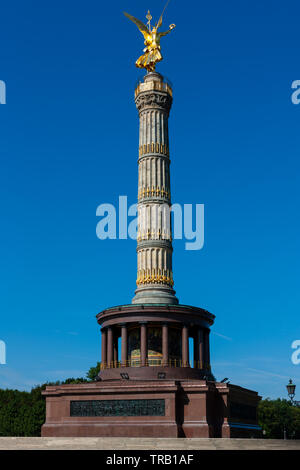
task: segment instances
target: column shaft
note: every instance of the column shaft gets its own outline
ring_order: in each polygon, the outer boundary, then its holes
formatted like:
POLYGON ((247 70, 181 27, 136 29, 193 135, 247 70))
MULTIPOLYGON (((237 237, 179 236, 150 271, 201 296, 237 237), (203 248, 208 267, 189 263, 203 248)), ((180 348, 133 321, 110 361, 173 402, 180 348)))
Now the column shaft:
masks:
POLYGON ((198 342, 199 360, 199 368, 202 369, 204 368, 204 361, 205 363, 204 354, 204 335, 203 330, 204 329, 200 328, 198 330, 198 342))
POLYGON ((208 369, 210 368, 210 351, 209 338, 210 330, 205 330, 204 336, 204 340, 205 358, 205 368, 208 369))
POLYGON ((162 349, 163 361, 163 365, 167 366, 169 362, 168 340, 168 325, 163 325, 162 330, 162 349))
POLYGON ((101 345, 102 349, 101 356, 101 367, 104 368, 107 366, 107 333, 106 329, 102 329, 101 332, 101 345))
POLYGON ((188 328, 185 324, 182 329, 182 366, 184 367, 188 367, 189 365, 189 351, 188 332, 188 328))
POLYGON ((136 89, 135 102, 139 113, 140 123, 138 209, 138 225, 137 248, 138 263, 137 276, 137 288, 132 303, 156 303, 177 304, 178 300, 173 289, 171 214, 169 209, 171 204, 169 169, 170 162, 169 155, 168 126, 168 118, 172 103, 172 89, 157 72, 144 77, 144 83, 140 83, 136 89))
POLYGON ((141 324, 140 343, 140 348, 141 362, 141 366, 146 366, 147 358, 147 328, 146 324, 141 324))
POLYGON ((118 360, 118 336, 116 331, 115 330, 113 337, 113 355, 114 367, 115 367, 118 360))
POLYGON ((108 367, 112 367, 113 357, 113 332, 111 327, 108 327, 107 336, 107 359, 108 367))
POLYGON ((121 361, 123 366, 126 366, 127 364, 127 327, 126 325, 122 325, 121 330, 121 361))
POLYGON ((194 368, 199 368, 199 347, 198 330, 197 330, 193 338, 194 344, 194 368))

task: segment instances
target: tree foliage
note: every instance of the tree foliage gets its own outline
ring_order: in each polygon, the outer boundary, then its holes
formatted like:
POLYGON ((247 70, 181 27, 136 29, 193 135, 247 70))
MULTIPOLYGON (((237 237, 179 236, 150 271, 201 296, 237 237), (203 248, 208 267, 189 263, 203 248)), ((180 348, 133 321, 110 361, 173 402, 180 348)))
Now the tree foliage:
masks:
POLYGON ((45 412, 46 414, 45 400, 41 392, 49 385, 76 384, 91 381, 87 378, 69 378, 64 381, 49 382, 35 387, 29 392, 9 389, 4 390, 0 389, 0 437, 7 436, 16 436, 20 437, 25 436, 41 436, 41 427, 45 421, 45 412))
POLYGON ((0 390, 0 436, 40 436, 40 430, 45 418, 45 401, 41 395, 42 387, 35 387, 30 393, 16 390, 0 390))
POLYGON ((87 378, 91 381, 95 381, 96 380, 98 375, 100 371, 100 362, 97 362, 97 365, 95 367, 91 367, 88 372, 87 374, 87 378))
POLYGON ((282 399, 273 400, 265 399, 260 402, 258 409, 258 417, 259 423, 265 434, 263 435, 267 438, 282 439, 284 436, 284 430, 286 433, 286 437, 289 439, 300 439, 300 408, 292 405, 289 401, 282 399))

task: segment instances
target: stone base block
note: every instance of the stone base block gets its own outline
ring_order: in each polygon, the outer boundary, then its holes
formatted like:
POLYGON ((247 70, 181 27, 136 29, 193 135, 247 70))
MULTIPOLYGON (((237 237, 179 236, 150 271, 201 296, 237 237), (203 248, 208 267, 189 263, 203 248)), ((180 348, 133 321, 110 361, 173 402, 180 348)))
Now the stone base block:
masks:
POLYGON ((145 437, 168 438, 175 437, 198 438, 231 437, 257 437, 259 430, 256 420, 256 410, 259 399, 257 393, 240 387, 202 380, 135 380, 105 380, 107 381, 72 385, 50 386, 42 393, 46 396, 46 421, 42 428, 42 437, 145 437))

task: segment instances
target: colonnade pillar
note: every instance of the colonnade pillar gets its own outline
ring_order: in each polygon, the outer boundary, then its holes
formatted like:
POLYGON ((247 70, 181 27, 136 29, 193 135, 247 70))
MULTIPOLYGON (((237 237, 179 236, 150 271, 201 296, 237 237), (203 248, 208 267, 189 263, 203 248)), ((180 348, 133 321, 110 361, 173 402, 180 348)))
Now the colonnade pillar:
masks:
POLYGON ((164 367, 165 366, 167 366, 169 361, 169 354, 168 329, 168 325, 166 324, 165 323, 162 327, 162 353, 163 359, 162 359, 164 367))
POLYGON ((147 327, 146 323, 142 323, 141 325, 140 336, 140 352, 141 362, 141 366, 146 366, 147 360, 147 327))
POLYGON ((204 331, 204 347, 205 361, 204 368, 206 369, 210 369, 210 350, 209 339, 210 329, 209 331, 208 329, 204 331))
POLYGON ((103 368, 106 367, 107 361, 107 331, 106 329, 102 329, 101 332, 101 363, 103 368))
POLYGON ((182 332, 182 366, 184 367, 188 367, 189 365, 189 344, 188 331, 188 327, 185 325, 183 325, 182 332))
MULTIPOLYGON (((210 342, 209 340, 210 330, 199 327, 195 333, 194 340, 194 367, 202 369, 210 369, 210 342)), ((111 367, 118 362, 118 337, 116 331, 111 327, 101 329, 102 346, 101 359, 103 367, 111 367)), ((144 322, 140 324, 140 350, 141 366, 146 366, 148 357, 147 324, 148 323, 144 322)), ((169 325, 166 323, 162 325, 162 365, 167 366, 169 363, 169 325)), ((187 325, 183 325, 182 330, 182 367, 189 367, 189 329, 187 325)), ((121 325, 121 365, 126 367, 128 355, 128 335, 127 326, 125 323, 121 325)))
POLYGON ((204 335, 203 330, 204 329, 200 328, 198 330, 198 350, 199 364, 199 368, 202 369, 204 368, 205 359, 204 354, 205 356, 204 345, 204 335))
POLYGON ((111 367, 113 360, 113 332, 111 327, 108 327, 107 332, 107 359, 108 367, 111 367))
POLYGON ((122 324, 121 327, 121 360, 122 366, 126 366, 127 364, 127 336, 128 338, 127 332, 127 328, 126 324, 122 324))
POLYGON ((117 363, 118 359, 118 336, 116 331, 114 331, 113 336, 113 358, 114 364, 117 363))
POLYGON ((198 328, 195 333, 193 338, 194 346, 194 365, 193 363, 194 368, 199 368, 199 355, 198 338, 198 328))

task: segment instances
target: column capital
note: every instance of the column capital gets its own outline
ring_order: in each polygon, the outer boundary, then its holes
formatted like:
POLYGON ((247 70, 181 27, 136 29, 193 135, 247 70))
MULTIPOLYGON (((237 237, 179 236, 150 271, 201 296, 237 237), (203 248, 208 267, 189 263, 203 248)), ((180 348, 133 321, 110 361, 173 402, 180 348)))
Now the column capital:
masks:
POLYGON ((172 104, 172 96, 165 92, 159 92, 152 90, 150 92, 137 95, 135 99, 136 106, 140 114, 144 111, 148 111, 153 109, 155 110, 159 110, 160 112, 164 112, 168 115, 170 111, 172 104))

